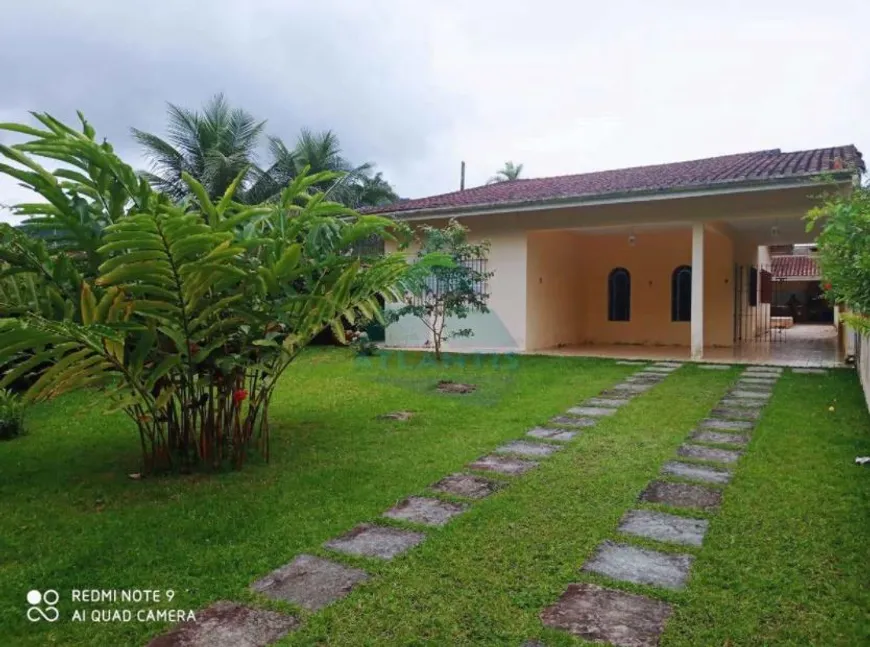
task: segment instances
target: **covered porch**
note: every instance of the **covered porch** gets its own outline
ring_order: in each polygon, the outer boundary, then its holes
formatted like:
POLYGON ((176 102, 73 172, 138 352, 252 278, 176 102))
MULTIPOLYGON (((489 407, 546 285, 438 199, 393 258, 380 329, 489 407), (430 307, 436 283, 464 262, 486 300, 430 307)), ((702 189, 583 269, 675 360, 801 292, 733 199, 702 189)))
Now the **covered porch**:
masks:
POLYGON ((842 363, 843 355, 836 324, 797 325, 783 330, 773 316, 777 285, 770 269, 769 246, 812 242, 812 234, 805 232, 802 208, 755 215, 749 211, 713 220, 632 223, 527 231, 526 352, 645 359, 661 359, 774 364, 801 366, 834 366, 842 363))
MULTIPOLYGON (((829 325, 801 324, 784 331, 786 339, 774 342, 738 343, 731 347, 706 347, 700 361, 711 363, 722 363, 757 364, 799 367, 833 367, 842 366, 843 349, 835 327, 829 325)), ((692 361, 691 348, 683 346, 649 346, 618 344, 590 344, 592 345, 569 346, 537 352, 531 351, 536 354, 617 358, 627 360, 692 361)))

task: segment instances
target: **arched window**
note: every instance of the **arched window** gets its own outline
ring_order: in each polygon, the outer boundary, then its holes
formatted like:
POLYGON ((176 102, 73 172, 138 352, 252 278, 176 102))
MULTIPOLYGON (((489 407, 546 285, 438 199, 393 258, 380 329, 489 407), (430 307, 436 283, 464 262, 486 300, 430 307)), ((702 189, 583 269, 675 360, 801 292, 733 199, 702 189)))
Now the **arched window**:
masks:
POLYGON ((691 300, 692 278, 692 267, 683 265, 676 268, 673 273, 671 285, 672 289, 672 321, 691 321, 691 300))
POLYGON ((608 282, 608 297, 609 302, 608 311, 608 315, 609 321, 630 321, 630 307, 631 281, 629 272, 623 268, 616 268, 609 273, 608 282))

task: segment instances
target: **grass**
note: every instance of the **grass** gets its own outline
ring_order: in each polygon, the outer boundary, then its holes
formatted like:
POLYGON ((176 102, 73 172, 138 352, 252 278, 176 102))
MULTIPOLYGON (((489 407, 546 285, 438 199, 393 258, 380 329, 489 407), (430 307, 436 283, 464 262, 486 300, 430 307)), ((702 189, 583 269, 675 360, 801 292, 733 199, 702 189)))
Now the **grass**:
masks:
MULTIPOLYGON (((618 537, 617 522, 693 427, 714 406, 736 376, 736 370, 708 372, 687 365, 525 475, 440 529, 428 530, 424 544, 391 562, 330 556, 364 568, 375 576, 346 599, 314 615, 251 594, 249 583, 302 552, 325 555, 320 544, 364 521, 371 521, 402 497, 420 492, 446 474, 636 370, 601 359, 472 357, 440 368, 427 355, 403 354, 355 362, 345 350, 309 351, 280 387, 272 408, 273 462, 222 475, 130 480, 126 475, 137 470, 136 435, 123 417, 100 415, 94 393, 75 394, 31 411, 28 436, 0 445, 0 633, 12 645, 140 645, 166 628, 166 624, 69 622, 73 609, 108 605, 73 604, 68 600, 71 588, 176 590, 171 608, 196 609, 223 598, 292 611, 304 618, 303 628, 284 639, 283 645, 514 645, 536 636, 550 645, 581 644, 567 635, 543 629, 537 615, 573 581, 612 582, 576 571, 603 539, 619 539, 668 551, 674 548, 618 537), (26 591, 53 587, 61 592, 61 622, 28 623, 24 617, 26 591), (439 379, 473 382, 480 388, 470 396, 444 396, 432 389, 439 379), (378 421, 376 415, 395 410, 415 411, 410 422, 378 421)), ((853 373, 824 377, 788 375, 782 379, 712 525, 703 549, 680 549, 698 555, 687 591, 669 593, 643 586, 619 586, 672 602, 676 606, 663 645, 855 645, 870 641, 866 566, 870 552, 868 513, 868 471, 851 464, 857 454, 870 454, 866 412, 853 373), (835 412, 826 410, 836 396, 835 412)))

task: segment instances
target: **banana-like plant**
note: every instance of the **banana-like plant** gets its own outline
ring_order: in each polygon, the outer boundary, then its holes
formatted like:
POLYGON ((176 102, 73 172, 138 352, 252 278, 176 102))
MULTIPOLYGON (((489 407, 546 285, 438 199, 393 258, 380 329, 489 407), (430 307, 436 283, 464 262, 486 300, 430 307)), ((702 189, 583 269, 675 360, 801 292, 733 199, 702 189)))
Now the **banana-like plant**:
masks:
POLYGON ((383 321, 378 300, 397 301, 409 268, 401 254, 362 259, 352 253, 355 242, 371 237, 393 238, 394 222, 380 217, 362 216, 311 191, 331 174, 300 174, 273 203, 251 206, 233 200, 244 171, 215 204, 195 179, 183 177, 195 199, 179 204, 153 189, 115 155, 109 143, 97 143, 93 128, 81 117, 81 133, 44 114, 35 114, 43 129, 17 124, 0 124, 0 128, 30 136, 30 141, 0 150, 11 164, 0 164, 0 173, 11 175, 45 199, 19 206, 18 212, 35 220, 38 229, 0 227, 0 390, 27 375, 32 384, 23 397, 30 402, 46 400, 77 388, 101 389, 108 398, 110 411, 123 410, 138 427, 145 471, 173 468, 240 466, 255 446, 268 458, 269 403, 279 379, 301 350, 323 329, 330 326, 339 339, 344 339, 344 321, 353 322, 357 316, 383 321), (57 159, 65 168, 49 172, 35 158, 57 159), (54 240, 34 237, 36 231, 54 230, 54 240))

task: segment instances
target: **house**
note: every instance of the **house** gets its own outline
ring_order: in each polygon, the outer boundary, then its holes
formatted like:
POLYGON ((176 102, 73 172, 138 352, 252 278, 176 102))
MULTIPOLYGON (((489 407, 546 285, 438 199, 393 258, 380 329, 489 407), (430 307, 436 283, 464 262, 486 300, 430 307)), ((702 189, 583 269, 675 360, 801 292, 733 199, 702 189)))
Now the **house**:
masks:
MULTIPOLYGON (((488 286, 490 313, 476 313, 461 324, 474 330, 474 337, 452 341, 448 349, 536 352, 575 348, 579 353, 651 356, 664 352, 677 357, 730 359, 742 356, 750 344, 770 343, 774 284, 769 246, 812 243, 814 234, 806 232, 804 217, 822 190, 849 190, 865 169, 861 153, 852 145, 794 152, 773 149, 681 162, 556 177, 517 180, 396 203, 376 210, 415 225, 440 225, 455 217, 469 228, 471 238, 491 240, 487 269, 495 273, 488 286)), ((387 346, 420 347, 428 342, 424 326, 408 317, 386 329, 387 346)))

